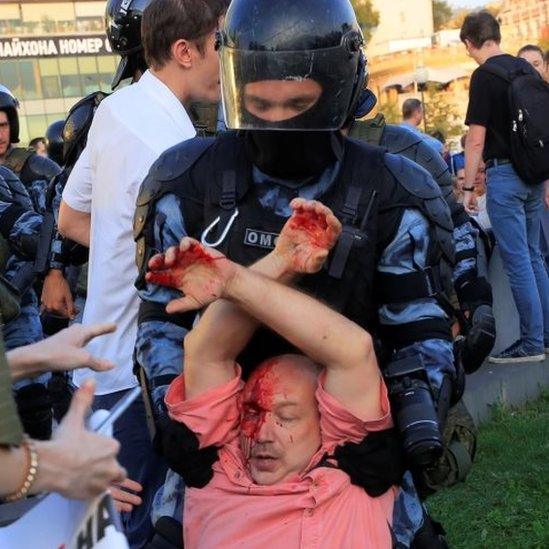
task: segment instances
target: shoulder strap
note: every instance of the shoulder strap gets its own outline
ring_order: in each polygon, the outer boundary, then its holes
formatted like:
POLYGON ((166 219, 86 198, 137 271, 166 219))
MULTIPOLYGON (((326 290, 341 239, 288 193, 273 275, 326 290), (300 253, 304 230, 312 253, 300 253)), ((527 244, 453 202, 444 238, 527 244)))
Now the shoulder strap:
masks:
POLYGON ((504 80, 509 83, 511 83, 517 78, 521 76, 532 74, 527 66, 523 65, 518 65, 512 69, 506 69, 496 62, 488 60, 487 62, 480 66, 480 70, 494 75, 504 80))
POLYGON ((10 150, 4 162, 4 166, 10 169, 17 174, 20 174, 24 167, 28 159, 36 152, 32 151, 34 150, 17 147, 10 150))
POLYGON ((364 121, 358 120, 353 123, 349 135, 351 137, 367 143, 371 145, 380 145, 386 124, 385 116, 380 112, 373 119, 369 119, 364 121))
POLYGON ((213 144, 214 140, 205 138, 196 138, 175 146, 164 153, 153 165, 141 186, 137 200, 134 221, 134 239, 136 243, 136 261, 139 271, 139 277, 136 283, 137 287, 143 284, 146 267, 152 253, 152 249, 149 245, 151 239, 150 230, 153 225, 152 218, 154 211, 154 206, 160 198, 174 190, 178 183, 178 178, 193 166, 198 160, 213 144))

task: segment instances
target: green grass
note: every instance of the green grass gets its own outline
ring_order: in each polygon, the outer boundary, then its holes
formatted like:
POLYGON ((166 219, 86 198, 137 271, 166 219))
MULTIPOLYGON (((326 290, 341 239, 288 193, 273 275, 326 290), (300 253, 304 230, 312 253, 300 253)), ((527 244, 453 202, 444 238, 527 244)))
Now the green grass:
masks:
POLYGON ((480 428, 476 461, 466 482, 434 496, 428 500, 428 508, 435 519, 441 521, 447 532, 447 538, 452 548, 498 548, 549 548, 549 392, 545 392, 539 400, 519 409, 497 409, 491 422, 480 428))

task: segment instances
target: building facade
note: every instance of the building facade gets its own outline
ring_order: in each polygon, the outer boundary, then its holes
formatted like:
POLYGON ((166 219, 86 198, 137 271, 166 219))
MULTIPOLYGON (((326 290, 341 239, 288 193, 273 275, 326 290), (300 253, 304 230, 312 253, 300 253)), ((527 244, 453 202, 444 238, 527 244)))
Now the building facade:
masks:
POLYGON ((537 44, 544 33, 549 27, 549 0, 505 0, 502 7, 499 17, 502 25, 502 33, 505 40, 518 42, 531 43, 537 44))
POLYGON ((104 30, 105 1, 51 1, 35 0, 15 2, 0 0, 0 84, 7 86, 20 101, 21 143, 25 144, 32 138, 42 136, 50 123, 64 118, 74 103, 87 94, 97 90, 110 91, 110 85, 118 59, 111 51, 104 30))
POLYGON ((372 0, 372 5, 379 13, 380 18, 379 25, 375 31, 368 45, 368 56, 376 56, 390 54, 396 52, 428 47, 432 46, 432 37, 434 33, 433 8, 431 0, 372 0))

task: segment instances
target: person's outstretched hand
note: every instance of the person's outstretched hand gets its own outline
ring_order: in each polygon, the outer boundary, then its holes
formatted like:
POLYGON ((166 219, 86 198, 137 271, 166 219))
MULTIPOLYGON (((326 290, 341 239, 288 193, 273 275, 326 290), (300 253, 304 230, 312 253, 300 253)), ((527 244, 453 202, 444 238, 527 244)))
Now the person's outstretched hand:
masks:
POLYGON ((90 341, 96 337, 116 331, 116 325, 112 323, 88 325, 75 324, 39 342, 9 351, 7 355, 12 374, 16 379, 35 374, 48 371, 68 371, 84 367, 88 367, 96 371, 105 371, 114 368, 114 364, 109 361, 93 356, 84 348, 90 341))
POLYGON ((206 247, 195 240, 187 237, 183 239, 178 247, 171 247, 165 253, 154 256, 149 263, 149 271, 146 276, 147 282, 177 289, 183 293, 184 297, 170 302, 165 309, 169 313, 178 313, 201 309, 221 297, 225 287, 234 275, 237 266, 215 249, 206 247))
POLYGON ((285 224, 277 241, 275 253, 282 257, 289 271, 297 273, 316 273, 321 269, 330 251, 335 245, 342 231, 342 225, 329 208, 319 202, 296 198, 290 204, 293 211, 292 215, 285 224))
POLYGON ((51 441, 36 442, 39 458, 39 466, 37 478, 33 488, 33 492, 54 491, 73 499, 90 499, 100 494, 116 483, 122 483, 126 477, 126 472, 118 463, 116 459, 120 446, 115 439, 87 431, 85 427, 85 417, 94 397, 94 382, 86 382, 78 390, 73 397, 70 408, 51 441))

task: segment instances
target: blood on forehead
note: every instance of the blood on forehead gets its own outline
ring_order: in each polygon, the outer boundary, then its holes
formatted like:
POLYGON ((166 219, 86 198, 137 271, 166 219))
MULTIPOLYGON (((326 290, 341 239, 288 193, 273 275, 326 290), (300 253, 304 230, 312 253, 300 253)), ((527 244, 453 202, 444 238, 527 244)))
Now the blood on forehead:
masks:
POLYGON ((252 405, 264 410, 271 410, 273 405, 273 400, 276 388, 280 379, 278 374, 274 370, 279 363, 279 359, 270 359, 259 366, 251 375, 244 388, 242 396, 242 401, 244 405, 252 405))

